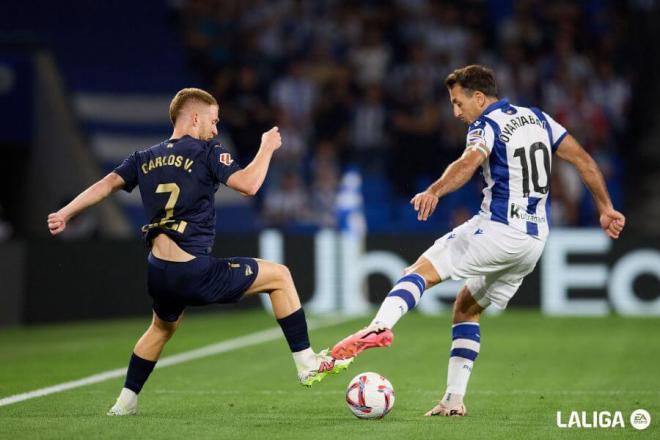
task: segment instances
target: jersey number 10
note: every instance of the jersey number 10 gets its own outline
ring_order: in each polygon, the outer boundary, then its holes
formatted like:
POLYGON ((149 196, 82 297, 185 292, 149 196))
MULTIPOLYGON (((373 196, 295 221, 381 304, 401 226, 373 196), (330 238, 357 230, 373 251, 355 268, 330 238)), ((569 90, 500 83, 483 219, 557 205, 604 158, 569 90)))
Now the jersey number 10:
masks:
POLYGON ((541 142, 537 142, 529 146, 529 164, 525 153, 525 148, 519 148, 515 150, 513 156, 519 158, 521 163, 523 178, 522 177, 523 187, 523 197, 530 197, 530 169, 529 165, 531 162, 531 180, 535 193, 547 194, 550 187, 550 154, 546 145, 541 142), (542 160, 545 173, 545 185, 540 186, 540 176, 536 152, 542 151, 542 160))

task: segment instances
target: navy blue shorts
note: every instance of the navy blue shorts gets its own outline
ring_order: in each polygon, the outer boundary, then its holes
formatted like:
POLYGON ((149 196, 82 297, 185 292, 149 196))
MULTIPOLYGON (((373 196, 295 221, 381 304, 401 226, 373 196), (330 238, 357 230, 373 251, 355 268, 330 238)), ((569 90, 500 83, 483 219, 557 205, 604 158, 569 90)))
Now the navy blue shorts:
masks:
POLYGON ((172 322, 177 320, 186 306, 201 306, 215 303, 222 304, 237 302, 248 288, 252 285, 258 274, 258 264, 255 259, 242 257, 220 258, 209 256, 199 256, 188 262, 172 262, 159 259, 149 253, 148 262, 148 293, 153 299, 153 309, 159 318, 165 321, 172 322))

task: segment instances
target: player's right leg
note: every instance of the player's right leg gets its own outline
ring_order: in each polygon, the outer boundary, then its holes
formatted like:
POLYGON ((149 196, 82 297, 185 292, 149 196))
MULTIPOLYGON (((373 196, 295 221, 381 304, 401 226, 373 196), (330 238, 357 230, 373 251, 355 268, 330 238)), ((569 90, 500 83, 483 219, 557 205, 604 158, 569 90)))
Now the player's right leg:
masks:
POLYGON ((309 386, 324 379, 328 374, 335 374, 347 368, 353 359, 337 360, 327 355, 325 351, 316 354, 311 348, 305 315, 299 299, 298 294, 289 269, 283 265, 263 260, 257 260, 258 266, 258 273, 253 283, 247 290, 244 295, 268 293, 270 297, 274 314, 284 334, 292 354, 298 373, 299 380, 304 386, 309 386))
POLYGON ((161 319, 154 310, 151 324, 135 345, 128 367, 124 386, 116 402, 106 415, 117 416, 133 415, 137 414, 138 395, 155 366, 165 345, 175 333, 182 318, 182 312, 164 317, 175 320, 169 321, 161 319))
POLYGON ((356 356, 365 349, 379 347, 387 347, 392 343, 393 335, 391 330, 401 317, 416 306, 426 289, 432 287, 442 281, 437 271, 426 257, 421 256, 416 263, 405 270, 405 275, 396 282, 381 305, 370 325, 351 335, 336 344, 332 350, 332 356, 341 359, 356 356))
POLYGON ((473 234, 481 218, 478 215, 439 239, 410 267, 406 269, 404 277, 397 281, 383 302, 376 316, 369 326, 346 338, 334 346, 332 352, 333 356, 339 358, 357 355, 366 348, 389 346, 394 338, 391 330, 401 317, 416 306, 425 290, 456 274, 455 263, 465 258, 465 248, 464 241, 473 234))

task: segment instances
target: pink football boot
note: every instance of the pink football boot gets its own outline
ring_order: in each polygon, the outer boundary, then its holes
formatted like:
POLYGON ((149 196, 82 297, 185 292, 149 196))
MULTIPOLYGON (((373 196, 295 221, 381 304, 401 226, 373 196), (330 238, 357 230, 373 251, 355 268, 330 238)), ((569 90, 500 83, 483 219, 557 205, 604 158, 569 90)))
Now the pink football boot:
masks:
POLYGON ((390 346, 393 340, 394 336, 391 330, 383 326, 377 324, 373 324, 347 337, 335 345, 330 354, 337 359, 348 359, 356 356, 364 350, 369 348, 390 346))

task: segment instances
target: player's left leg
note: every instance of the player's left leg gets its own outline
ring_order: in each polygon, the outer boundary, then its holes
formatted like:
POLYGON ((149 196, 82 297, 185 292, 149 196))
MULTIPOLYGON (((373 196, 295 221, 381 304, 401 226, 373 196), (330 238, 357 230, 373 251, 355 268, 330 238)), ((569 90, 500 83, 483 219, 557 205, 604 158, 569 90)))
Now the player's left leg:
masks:
POLYGON ((389 346, 394 338, 391 330, 404 314, 413 309, 420 300, 425 290, 436 285, 442 281, 438 273, 430 261, 422 255, 414 264, 406 269, 402 278, 397 281, 384 300, 370 325, 351 335, 336 344, 332 350, 332 355, 339 359, 354 357, 364 350, 369 348, 389 346))
POLYGON ((257 260, 258 266, 257 276, 252 284, 243 295, 251 295, 261 293, 269 293, 275 317, 283 332, 292 354, 297 369, 300 382, 305 386, 309 386, 324 379, 330 373, 337 373, 347 368, 353 359, 337 360, 327 355, 325 350, 316 354, 311 347, 304 310, 301 305, 295 285, 289 269, 283 265, 263 260, 257 260))
MULTIPOLYGON (((530 236, 516 237, 512 240, 498 240, 495 234, 495 239, 483 242, 479 255, 488 257, 487 250, 495 251, 494 262, 484 261, 482 265, 484 274, 468 277, 464 286, 459 293, 454 304, 453 314, 452 341, 448 370, 446 391, 440 403, 425 415, 463 416, 467 413, 463 402, 474 363, 480 351, 481 330, 479 321, 482 311, 491 305, 504 310, 521 285, 525 276, 532 272, 543 250, 544 242, 530 236), (488 267, 491 272, 485 272, 488 267), (511 252, 512 248, 518 252, 511 252), (502 260, 505 264, 498 264, 502 260)), ((479 266, 475 260, 473 273, 477 274, 479 266)), ((489 232, 488 225, 484 225, 486 238, 489 232)))
POLYGON ((433 408, 424 415, 429 416, 462 416, 466 415, 466 409, 463 401, 474 363, 480 351, 480 326, 479 322, 481 314, 485 308, 476 301, 466 284, 460 291, 454 303, 452 322, 452 342, 448 367, 446 391, 441 401, 433 408))
POLYGON ((154 310, 151 324, 135 345, 128 367, 124 386, 116 402, 107 414, 112 415, 132 415, 137 414, 137 397, 155 366, 165 345, 175 333, 182 318, 182 313, 173 321, 166 321, 160 318, 154 310))

